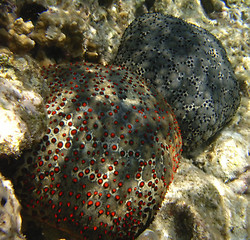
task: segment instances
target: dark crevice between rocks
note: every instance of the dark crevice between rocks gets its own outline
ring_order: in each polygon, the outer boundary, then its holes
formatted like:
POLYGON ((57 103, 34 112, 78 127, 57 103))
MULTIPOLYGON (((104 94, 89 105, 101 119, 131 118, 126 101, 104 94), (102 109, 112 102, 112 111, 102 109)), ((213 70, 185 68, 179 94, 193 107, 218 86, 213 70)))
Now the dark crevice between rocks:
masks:
POLYGON ((32 21, 33 23, 37 22, 38 19, 40 14, 45 11, 47 11, 47 9, 43 6, 39 4, 35 3, 31 3, 29 4, 24 4, 21 8, 19 12, 19 16, 22 17, 25 22, 28 21, 32 21))
POLYGON ((110 7, 112 5, 113 1, 114 0, 98 0, 99 5, 105 7, 110 7))
POLYGON ((4 197, 2 197, 1 202, 1 206, 4 207, 7 202, 7 199, 4 197))
POLYGON ((84 59, 80 56, 78 57, 75 57, 71 56, 70 52, 67 52, 64 48, 55 46, 44 47, 38 44, 31 50, 31 56, 39 61, 41 61, 45 59, 46 58, 52 59, 58 64, 66 62, 72 62, 81 61, 84 59))
POLYGON ((25 217, 24 219, 23 233, 26 237, 26 240, 45 240, 47 239, 43 236, 42 229, 42 228, 37 225, 39 224, 36 224, 32 221, 28 220, 27 221, 25 217))
POLYGON ((145 5, 148 11, 151 9, 151 6, 152 8, 155 2, 155 0, 145 0, 145 5))
POLYGON ((189 213, 187 209, 182 209, 182 211, 176 212, 175 217, 175 224, 176 234, 178 238, 179 239, 184 240, 188 240, 193 239, 193 230, 192 228, 193 224, 193 220, 189 213))
MULTIPOLYGON (((203 8, 207 16, 211 19, 215 19, 216 14, 221 13, 223 10, 223 3, 220 1, 204 0, 200 0, 202 8, 203 8)), ((223 1, 227 7, 228 7, 227 2, 228 1, 223 1)))

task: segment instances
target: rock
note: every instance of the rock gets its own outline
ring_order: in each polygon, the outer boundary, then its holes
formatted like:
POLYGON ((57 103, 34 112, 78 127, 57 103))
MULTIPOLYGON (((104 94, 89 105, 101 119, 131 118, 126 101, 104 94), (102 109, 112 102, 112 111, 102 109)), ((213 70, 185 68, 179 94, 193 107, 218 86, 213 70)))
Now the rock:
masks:
POLYGON ((155 232, 149 229, 147 229, 141 234, 140 235, 136 240, 158 240, 158 237, 155 232))
POLYGON ((244 239, 248 239, 248 201, 247 195, 236 194, 224 183, 213 176, 205 173, 188 162, 187 160, 183 159, 178 170, 178 173, 170 187, 162 207, 159 213, 149 228, 158 234, 159 239, 244 239))
POLYGON ((0 58, 1 63, 0 72, 0 113, 1 117, 0 140, 0 155, 13 155, 16 157, 21 153, 23 149, 30 147, 34 141, 39 141, 42 137, 46 129, 47 122, 43 100, 41 95, 46 96, 46 86, 44 81, 41 77, 37 63, 28 56, 14 56, 9 51, 1 49, 0 58))
POLYGON ((21 233, 21 220, 20 211, 21 207, 19 203, 14 194, 14 191, 12 185, 10 181, 4 179, 4 177, 0 174, 0 207, 0 239, 3 240, 18 240, 25 239, 23 235, 21 233))
POLYGON ((36 48, 34 52, 36 58, 43 59, 47 57, 53 59, 57 62, 74 61, 81 59, 94 62, 105 64, 111 61, 118 46, 119 40, 123 31, 131 20, 135 18, 136 13, 144 4, 143 0, 135 1, 80 1, 52 1, 40 0, 36 1, 26 0, 17 2, 17 8, 19 13, 22 18, 31 20, 34 26, 34 30, 29 36, 36 44, 36 48), (88 46, 95 46, 94 50, 88 46), (29 11, 30 8, 34 11, 29 11))
POLYGON ((35 45, 35 41, 32 40, 28 35, 33 31, 34 27, 31 21, 24 22, 22 18, 19 18, 15 20, 14 23, 9 26, 9 28, 8 35, 9 33, 8 40, 8 46, 12 52, 21 53, 28 52, 32 49, 33 49, 35 45))

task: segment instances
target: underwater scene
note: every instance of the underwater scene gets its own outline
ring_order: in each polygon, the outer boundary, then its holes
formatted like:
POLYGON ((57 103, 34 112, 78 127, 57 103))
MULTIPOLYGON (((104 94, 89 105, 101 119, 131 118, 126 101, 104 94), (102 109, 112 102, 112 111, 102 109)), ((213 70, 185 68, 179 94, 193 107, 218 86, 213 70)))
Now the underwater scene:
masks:
POLYGON ((250 88, 250 1, 246 0, 17 0, 0 0, 0 219, 0 240, 214 240, 246 240, 250 238, 250 88))

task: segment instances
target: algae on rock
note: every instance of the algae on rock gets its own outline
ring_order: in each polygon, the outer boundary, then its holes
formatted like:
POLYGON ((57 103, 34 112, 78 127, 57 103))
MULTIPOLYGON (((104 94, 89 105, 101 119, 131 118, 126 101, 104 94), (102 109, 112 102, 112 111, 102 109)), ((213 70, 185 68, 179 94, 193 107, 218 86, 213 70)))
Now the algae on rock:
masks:
POLYGON ((23 149, 30 147, 34 141, 39 141, 43 135, 46 129, 47 120, 46 119, 45 108, 42 96, 45 97, 46 87, 44 80, 40 76, 39 68, 36 62, 27 56, 14 56, 9 51, 1 49, 0 60, 2 63, 0 69, 0 113, 1 117, 0 138, 0 155, 19 155, 23 149))
POLYGON ((14 194, 14 191, 11 183, 8 179, 7 181, 0 173, 0 203, 1 201, 0 210, 0 240, 21 240, 25 239, 23 235, 21 233, 21 222, 22 222, 20 214, 21 207, 19 203, 14 194))

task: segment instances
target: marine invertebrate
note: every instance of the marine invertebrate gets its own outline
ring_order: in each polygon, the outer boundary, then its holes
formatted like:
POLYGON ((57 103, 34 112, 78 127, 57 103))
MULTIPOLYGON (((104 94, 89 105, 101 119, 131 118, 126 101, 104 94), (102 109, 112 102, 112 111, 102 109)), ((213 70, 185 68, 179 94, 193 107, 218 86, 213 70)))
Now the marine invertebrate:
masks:
POLYGON ((193 150, 205 143, 229 122, 235 113, 240 103, 239 87, 230 64, 227 58, 226 53, 220 42, 211 34, 202 28, 189 24, 178 18, 167 16, 157 13, 143 15, 134 20, 126 30, 122 38, 118 52, 114 62, 123 66, 127 66, 130 70, 144 77, 160 91, 165 97, 173 109, 175 113, 182 132, 183 142, 183 149, 187 155, 193 150))
POLYGON ((161 203, 178 165, 181 142, 180 130, 174 115, 170 107, 157 91, 147 86, 144 81, 123 68, 76 63, 65 67, 60 66, 44 69, 43 75, 48 81, 50 89, 50 96, 47 102, 47 110, 49 117, 49 128, 38 148, 23 155, 24 162, 15 176, 16 191, 26 212, 41 221, 49 224, 82 239, 132 239, 148 226, 161 203))

